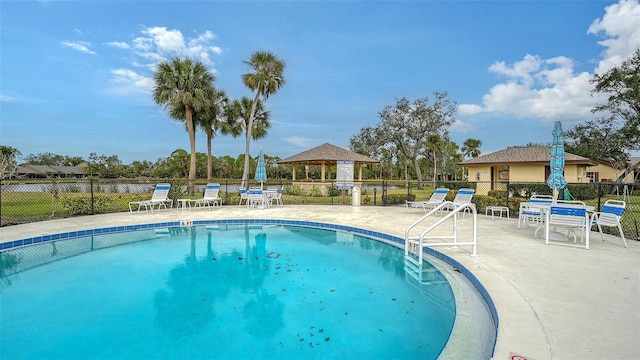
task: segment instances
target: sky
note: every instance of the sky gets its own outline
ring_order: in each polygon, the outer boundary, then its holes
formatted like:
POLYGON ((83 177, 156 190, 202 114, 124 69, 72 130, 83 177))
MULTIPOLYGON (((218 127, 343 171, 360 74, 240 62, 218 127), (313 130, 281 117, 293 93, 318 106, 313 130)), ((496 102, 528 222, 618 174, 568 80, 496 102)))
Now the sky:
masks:
MULTIPOLYGON (((153 102, 153 74, 158 63, 176 57, 189 57, 203 63, 216 78, 215 85, 232 98, 254 95, 240 80, 250 70, 245 63, 255 51, 270 51, 284 61, 286 84, 265 102, 273 123, 266 138, 251 143, 251 155, 257 156, 260 150, 283 159, 327 142, 348 149, 350 139, 364 127, 378 125, 380 112, 404 96, 411 101, 445 91, 456 104, 456 120, 449 130, 451 140, 461 146, 467 138, 482 140, 482 155, 514 146, 551 143, 553 124, 559 120, 565 130, 597 117, 590 110, 605 98, 591 94, 590 78, 619 64, 640 46, 640 5, 637 0, 601 1, 292 1, 0 1, 0 144, 17 148, 23 155, 50 153, 66 156, 115 155, 126 165, 136 160, 158 161, 178 149, 190 150, 185 125, 170 118, 165 108, 153 102)), ((244 138, 219 135, 213 141, 214 156, 244 154, 244 138)), ((206 153, 206 135, 196 133, 196 151, 206 153)))

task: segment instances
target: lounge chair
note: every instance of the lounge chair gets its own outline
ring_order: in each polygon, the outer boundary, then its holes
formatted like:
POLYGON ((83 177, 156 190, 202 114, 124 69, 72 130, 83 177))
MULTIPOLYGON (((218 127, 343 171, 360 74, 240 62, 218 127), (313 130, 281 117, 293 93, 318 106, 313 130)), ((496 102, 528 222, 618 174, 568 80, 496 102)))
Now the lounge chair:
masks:
POLYGON ((407 208, 415 208, 422 207, 425 213, 429 210, 434 208, 441 204, 445 201, 445 198, 449 191, 449 188, 437 188, 431 196, 428 201, 407 201, 406 204, 407 208))
MULTIPOLYGON (((458 190, 458 191, 453 201, 452 200, 453 206, 453 210, 469 204, 473 206, 471 202, 472 198, 475 193, 475 189, 467 188, 462 188, 458 190)), ((463 210, 463 214, 470 212, 469 208, 467 207, 463 210)))
POLYGON ((169 205, 169 209, 172 208, 173 201, 167 197, 170 189, 170 184, 166 183, 160 183, 162 184, 157 184, 150 200, 138 201, 133 201, 129 203, 130 212, 133 212, 133 207, 137 204, 137 211, 143 208, 152 212, 155 206, 158 205, 158 212, 162 206, 167 210, 167 205, 169 205))
POLYGON ((552 204, 554 200, 552 196, 548 195, 532 195, 528 202, 520 203, 518 225, 517 229, 520 229, 521 223, 526 224, 527 220, 539 226, 544 219, 542 217, 542 209, 547 208, 552 204))
POLYGON ((221 198, 219 197, 220 183, 210 183, 206 185, 204 195, 203 193, 203 198, 194 200, 195 207, 202 207, 206 206, 211 208, 212 210, 216 205, 221 206, 221 198))
POLYGON ((247 202, 248 205, 248 192, 246 188, 240 186, 239 191, 240 198, 239 202, 239 206, 242 205, 243 200, 247 202))
POLYGON ((617 227, 623 242, 625 248, 627 248, 627 244, 620 221, 626 207, 625 201, 613 200, 607 200, 600 212, 593 213, 591 221, 591 225, 597 225, 599 231, 603 242, 605 241, 602 230, 602 226, 611 227, 617 227))

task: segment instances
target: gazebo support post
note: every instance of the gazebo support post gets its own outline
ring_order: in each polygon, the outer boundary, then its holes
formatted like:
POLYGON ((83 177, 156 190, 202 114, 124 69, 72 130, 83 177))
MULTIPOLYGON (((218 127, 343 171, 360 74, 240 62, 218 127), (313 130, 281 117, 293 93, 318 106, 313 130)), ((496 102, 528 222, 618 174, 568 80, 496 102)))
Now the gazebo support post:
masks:
POLYGON ((325 180, 325 163, 326 162, 322 161, 321 170, 321 181, 324 182, 325 180))

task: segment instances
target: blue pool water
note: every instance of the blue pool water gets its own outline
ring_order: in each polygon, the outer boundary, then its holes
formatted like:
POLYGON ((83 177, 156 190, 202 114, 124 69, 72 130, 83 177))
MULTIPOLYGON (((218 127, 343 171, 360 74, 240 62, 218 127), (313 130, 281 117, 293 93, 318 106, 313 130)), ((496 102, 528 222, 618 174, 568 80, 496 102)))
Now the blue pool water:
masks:
POLYGON ((437 359, 449 339, 456 315, 455 298, 451 287, 441 272, 427 264, 423 269, 420 286, 416 286, 416 278, 405 273, 403 251, 390 245, 354 234, 331 230, 282 225, 219 225, 145 230, 83 237, 19 248, 2 253, 0 358, 87 359, 91 358, 218 359, 271 358, 291 359, 362 358, 437 359))

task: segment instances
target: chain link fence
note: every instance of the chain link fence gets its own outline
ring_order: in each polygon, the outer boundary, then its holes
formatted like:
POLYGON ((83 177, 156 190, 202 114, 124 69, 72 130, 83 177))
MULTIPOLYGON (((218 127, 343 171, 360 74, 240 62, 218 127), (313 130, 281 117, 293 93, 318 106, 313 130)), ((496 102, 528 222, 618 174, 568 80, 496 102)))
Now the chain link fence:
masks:
MULTIPOLYGON (((189 198, 201 198, 207 181, 199 180, 191 184, 183 179, 148 179, 141 181, 126 179, 57 179, 0 180, 0 226, 5 226, 38 221, 76 216, 129 211, 128 202, 150 199, 156 183, 171 183, 170 199, 189 198)), ((459 188, 471 188, 477 189, 472 201, 480 213, 484 213, 487 206, 507 206, 514 217, 518 216, 519 203, 525 201, 533 194, 552 194, 546 183, 484 182, 442 181, 425 183, 425 190, 419 192, 415 182, 397 181, 365 181, 360 184, 362 206, 404 205, 407 200, 415 200, 417 194, 427 198, 434 187, 446 187, 452 190, 446 200, 452 200, 459 188)), ((599 211, 608 198, 626 201, 626 210, 621 222, 626 238, 640 240, 640 183, 617 184, 601 182, 597 183, 571 183, 566 186, 568 197, 583 201, 599 211)), ((325 196, 316 188, 305 192, 290 182, 278 180, 277 185, 285 188, 284 203, 302 204, 351 205, 351 195, 331 187, 325 196)), ((239 195, 240 179, 223 179, 217 181, 221 184, 220 195, 223 205, 237 205, 240 199, 239 195)))

